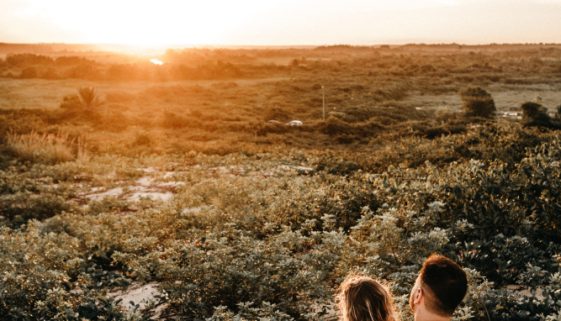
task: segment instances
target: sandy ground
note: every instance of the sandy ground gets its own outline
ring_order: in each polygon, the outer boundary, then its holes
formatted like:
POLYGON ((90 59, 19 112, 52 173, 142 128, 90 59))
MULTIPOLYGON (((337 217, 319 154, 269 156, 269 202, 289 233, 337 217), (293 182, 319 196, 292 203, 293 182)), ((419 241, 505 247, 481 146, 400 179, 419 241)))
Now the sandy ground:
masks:
POLYGON ((144 310, 149 307, 150 307, 153 313, 152 320, 159 320, 162 312, 166 309, 167 305, 165 304, 158 304, 159 298, 163 294, 159 289, 159 284, 155 283, 149 283, 144 285, 138 284, 132 285, 126 289, 108 294, 108 297, 116 301, 119 301, 120 306, 130 318, 134 318, 136 312, 144 310), (150 306, 151 304, 155 304, 155 306, 150 306))

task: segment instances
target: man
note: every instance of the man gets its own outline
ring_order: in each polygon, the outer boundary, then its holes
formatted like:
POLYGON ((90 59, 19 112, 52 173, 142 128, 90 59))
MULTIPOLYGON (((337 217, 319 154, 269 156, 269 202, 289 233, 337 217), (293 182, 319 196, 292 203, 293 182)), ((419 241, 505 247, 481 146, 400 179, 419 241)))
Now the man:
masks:
POLYGON ((461 267, 455 262, 448 258, 440 255, 431 255, 423 264, 411 293, 409 302, 414 315, 415 321, 450 321, 455 310, 462 301, 467 291, 467 278, 465 273, 461 267))

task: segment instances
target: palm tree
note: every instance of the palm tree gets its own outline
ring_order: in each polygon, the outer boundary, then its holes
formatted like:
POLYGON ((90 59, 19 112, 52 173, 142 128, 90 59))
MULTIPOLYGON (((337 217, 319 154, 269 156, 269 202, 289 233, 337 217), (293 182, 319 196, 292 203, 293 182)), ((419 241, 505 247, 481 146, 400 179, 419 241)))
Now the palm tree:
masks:
POLYGON ((100 98, 96 92, 95 88, 91 87, 83 87, 78 89, 78 96, 80 100, 82 107, 86 109, 90 109, 98 107, 102 105, 103 103, 100 98))

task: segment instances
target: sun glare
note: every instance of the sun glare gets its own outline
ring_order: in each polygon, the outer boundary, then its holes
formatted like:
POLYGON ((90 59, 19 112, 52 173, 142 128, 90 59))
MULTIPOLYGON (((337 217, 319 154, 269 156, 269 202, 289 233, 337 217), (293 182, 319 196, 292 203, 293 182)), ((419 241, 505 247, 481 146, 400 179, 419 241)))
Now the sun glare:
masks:
POLYGON ((561 9, 561 0, 534 0, 516 1, 516 6, 505 0, 344 0, 208 0, 203 1, 187 0, 98 0, 94 2, 70 0, 0 0, 0 37, 3 42, 56 42, 127 46, 126 50, 156 56, 153 52, 171 47, 242 45, 315 45, 339 43, 360 44, 418 42, 464 42, 471 43, 494 42, 558 42, 560 38, 561 22, 558 16, 561 9))
POLYGON ((150 62, 155 65, 162 66, 160 65, 164 65, 164 62, 161 60, 156 58, 152 58, 151 60, 150 58, 150 62))
POLYGON ((258 11, 268 10, 276 0, 264 4, 263 1, 246 0, 243 4, 237 2, 216 0, 202 1, 175 1, 171 0, 145 1, 123 0, 119 1, 99 0, 85 10, 81 1, 67 0, 54 0, 48 4, 33 2, 32 6, 34 12, 41 12, 42 19, 51 21, 61 30, 79 40, 79 42, 126 45, 154 49, 169 46, 183 46, 228 43, 229 35, 242 29, 246 23, 254 17, 258 11))

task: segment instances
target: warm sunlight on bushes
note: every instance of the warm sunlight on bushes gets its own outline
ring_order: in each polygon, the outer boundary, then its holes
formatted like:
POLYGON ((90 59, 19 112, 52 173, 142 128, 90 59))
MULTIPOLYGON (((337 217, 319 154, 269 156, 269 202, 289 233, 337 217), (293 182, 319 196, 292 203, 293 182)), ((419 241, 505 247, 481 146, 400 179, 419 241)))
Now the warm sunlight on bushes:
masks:
POLYGON ((80 53, 85 58, 30 55, 8 55, 0 64, 0 140, 0 315, 2 320, 235 320, 332 321, 338 319, 332 294, 349 271, 359 271, 389 282, 405 321, 412 320, 406 300, 423 258, 434 251, 450 256, 467 268, 471 291, 454 319, 460 321, 558 321, 561 281, 561 132, 554 125, 561 117, 552 107, 561 103, 557 80, 561 46, 513 46, 408 45, 373 47, 329 46, 312 49, 199 49, 167 52, 162 66, 151 65, 145 59, 93 52, 80 53), (116 295, 148 287, 156 290, 152 304, 138 305, 116 295), (538 95, 544 100, 520 105, 538 95))
POLYGON ((9 150, 13 152, 17 157, 23 160, 50 163, 57 163, 69 161, 77 159, 84 159, 87 155, 82 141, 76 138, 72 138, 68 135, 60 132, 53 134, 43 134, 36 132, 18 135, 13 133, 7 134, 6 144, 9 150))

